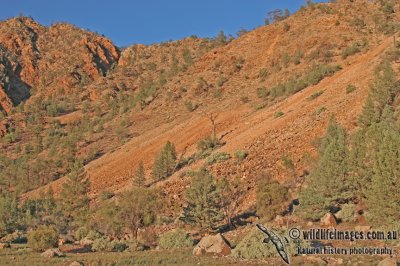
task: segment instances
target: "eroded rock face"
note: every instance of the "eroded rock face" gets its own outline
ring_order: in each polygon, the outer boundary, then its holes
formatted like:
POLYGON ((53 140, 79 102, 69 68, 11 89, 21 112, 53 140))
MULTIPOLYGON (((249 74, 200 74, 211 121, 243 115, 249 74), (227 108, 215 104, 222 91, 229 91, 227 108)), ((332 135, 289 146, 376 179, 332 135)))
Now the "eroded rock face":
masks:
POLYGON ((228 243, 225 239, 221 234, 216 234, 218 235, 212 235, 203 237, 199 243, 196 246, 193 251, 193 255, 198 256, 210 253, 213 254, 222 256, 226 256, 230 254, 231 253, 231 249, 228 243))
POLYGON ((0 110, 8 114, 13 107, 30 97, 30 89, 34 87, 39 95, 47 98, 59 89, 65 92, 78 91, 98 78, 103 76, 118 62, 120 55, 118 48, 108 39, 91 32, 82 30, 70 24, 60 23, 47 27, 42 26, 29 17, 19 17, 0 22, 0 110))

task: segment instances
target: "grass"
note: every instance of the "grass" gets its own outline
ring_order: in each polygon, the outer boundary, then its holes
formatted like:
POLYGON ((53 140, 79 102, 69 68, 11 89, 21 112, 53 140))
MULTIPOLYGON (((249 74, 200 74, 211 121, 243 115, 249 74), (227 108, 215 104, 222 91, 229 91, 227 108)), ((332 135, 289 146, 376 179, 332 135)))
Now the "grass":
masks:
POLYGON ((327 110, 326 107, 322 106, 323 107, 320 107, 313 112, 313 115, 319 115, 327 110))
POLYGON ((352 93, 353 92, 357 89, 356 86, 355 86, 351 84, 349 84, 346 88, 346 94, 352 93))
POLYGON ((278 118, 284 115, 284 112, 280 111, 279 111, 277 112, 276 112, 274 116, 276 117, 274 118, 278 118))
POLYGON ((322 90, 317 92, 316 92, 309 96, 308 99, 309 100, 313 100, 317 98, 323 94, 325 92, 322 90))
MULTIPOLYGON (((196 257, 192 255, 192 248, 175 250, 161 250, 157 251, 153 250, 149 251, 129 252, 95 252, 76 254, 67 252, 66 257, 58 258, 44 258, 40 256, 40 253, 34 252, 29 248, 24 245, 13 245, 12 249, 0 250, 0 265, 37 266, 49 266, 68 265, 74 261, 78 261, 84 263, 84 265, 113 265, 117 266, 128 265, 242 265, 241 261, 236 261, 232 258, 207 256, 196 257)), ((262 265, 260 263, 252 265, 262 265)))

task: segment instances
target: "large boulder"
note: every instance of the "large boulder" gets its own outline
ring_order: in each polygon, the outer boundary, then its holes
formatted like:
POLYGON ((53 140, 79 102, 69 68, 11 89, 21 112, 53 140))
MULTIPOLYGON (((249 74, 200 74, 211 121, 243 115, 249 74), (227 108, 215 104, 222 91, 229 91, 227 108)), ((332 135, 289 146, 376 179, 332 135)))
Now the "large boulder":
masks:
POLYGON ((328 213, 324 215, 325 216, 321 218, 321 224, 324 226, 328 226, 333 227, 337 225, 337 221, 335 217, 332 213, 328 213))
POLYGON ((66 255, 57 248, 51 248, 53 249, 49 249, 45 251, 41 254, 41 256, 47 258, 59 257, 63 257, 66 255))
POLYGON ((212 235, 203 237, 199 243, 196 246, 193 251, 193 255, 199 256, 202 255, 209 253, 222 256, 226 256, 230 254, 231 252, 231 248, 229 244, 225 238, 220 234, 216 234, 218 235, 212 235))

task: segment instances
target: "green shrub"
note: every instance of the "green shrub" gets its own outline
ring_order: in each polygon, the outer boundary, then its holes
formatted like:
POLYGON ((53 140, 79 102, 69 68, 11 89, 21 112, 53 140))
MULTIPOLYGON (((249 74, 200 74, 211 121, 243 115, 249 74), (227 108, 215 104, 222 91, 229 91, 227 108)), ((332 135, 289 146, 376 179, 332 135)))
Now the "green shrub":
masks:
POLYGON ((83 238, 86 238, 90 240, 94 241, 94 240, 102 237, 102 234, 94 230, 90 230, 89 233, 83 238))
POLYGON ((261 102, 263 103, 256 104, 254 107, 255 110, 260 110, 265 108, 268 104, 265 102, 261 102))
POLYGON ((78 240, 80 240, 84 238, 89 235, 89 230, 88 228, 83 226, 84 227, 79 227, 75 232, 75 238, 78 240))
POLYGON ((257 182, 256 195, 256 210, 258 215, 262 218, 269 220, 273 220, 276 216, 284 211, 286 207, 286 202, 288 198, 288 189, 277 181, 273 179, 269 176, 265 174, 259 178, 257 182))
POLYGON ((114 250, 114 243, 108 239, 104 237, 100 237, 102 238, 98 238, 93 241, 92 248, 93 251, 107 251, 109 252, 114 250))
POLYGON ((228 80, 225 76, 220 76, 218 79, 217 83, 218 87, 222 87, 228 80))
POLYGON ((326 107, 322 106, 323 107, 320 107, 312 113, 314 114, 312 115, 318 115, 326 111, 327 110, 326 107))
POLYGON ((220 141, 216 138, 211 137, 213 136, 209 136, 201 140, 197 143, 197 147, 199 151, 203 152, 208 150, 212 150, 221 146, 221 145, 220 141))
POLYGON ((340 70, 341 70, 341 66, 337 65, 317 65, 312 67, 310 71, 306 74, 304 79, 306 83, 312 85, 316 85, 327 76, 331 76, 336 72, 340 70))
POLYGON ((361 51, 357 43, 354 43, 350 46, 345 48, 342 52, 342 58, 345 59, 349 56, 353 55, 357 53, 361 52, 361 51))
POLYGON ((291 95, 300 91, 306 88, 311 85, 315 85, 328 76, 332 76, 336 72, 342 68, 338 65, 315 65, 305 74, 304 74, 302 78, 292 77, 285 83, 279 84, 272 88, 270 93, 273 98, 280 97, 286 95, 291 95))
POLYGON ((235 158, 240 161, 244 160, 248 155, 248 152, 243 150, 239 150, 235 152, 235 158))
POLYGON ((356 207, 354 204, 350 203, 349 204, 345 204, 341 206, 341 210, 337 213, 337 217, 343 221, 344 222, 353 222, 357 219, 355 217, 356 207))
POLYGON ((257 96, 260 98, 265 98, 269 96, 270 91, 269 91, 264 87, 260 87, 262 88, 257 88, 257 96))
POLYGON ((249 97, 244 95, 243 94, 240 98, 241 102, 244 103, 248 103, 249 101, 249 97))
POLYGON ((181 248, 192 247, 194 242, 192 238, 185 232, 181 230, 175 230, 173 231, 167 232, 160 236, 159 243, 160 247, 164 249, 176 249, 181 248))
POLYGON ((43 251, 50 248, 57 247, 59 234, 55 228, 51 226, 41 226, 41 227, 28 233, 28 246, 32 248, 33 250, 38 251, 43 251))
POLYGON ((263 81, 265 80, 268 74, 268 72, 266 68, 263 68, 259 70, 259 78, 263 81))
POLYGON ((136 240, 131 241, 127 242, 126 243, 127 247, 126 251, 133 252, 139 251, 143 251, 146 250, 146 246, 136 240))
POLYGON ((246 235, 232 251, 232 256, 236 258, 247 259, 261 259, 266 258, 273 257, 277 255, 274 245, 266 243, 263 243, 263 241, 267 236, 257 229, 253 229, 250 233, 246 235))
POLYGON ((323 94, 325 92, 322 90, 317 92, 316 92, 309 96, 308 99, 309 100, 313 100, 317 98, 323 94))
POLYGON ((128 249, 129 247, 129 245, 124 242, 116 241, 115 240, 113 244, 114 246, 114 250, 118 252, 122 252, 128 249))
POLYGON ((224 152, 218 152, 214 153, 206 159, 207 164, 212 164, 222 162, 230 159, 231 157, 230 155, 224 152))
POLYGON ((197 105, 192 103, 191 101, 186 101, 185 103, 186 109, 190 112, 192 112, 197 109, 197 105))
POLYGON ((274 116, 276 117, 274 118, 276 118, 280 117, 284 115, 284 112, 280 111, 276 112, 274 116))
POLYGON ((346 93, 348 94, 353 92, 357 89, 356 86, 355 86, 351 84, 349 84, 346 88, 346 93))

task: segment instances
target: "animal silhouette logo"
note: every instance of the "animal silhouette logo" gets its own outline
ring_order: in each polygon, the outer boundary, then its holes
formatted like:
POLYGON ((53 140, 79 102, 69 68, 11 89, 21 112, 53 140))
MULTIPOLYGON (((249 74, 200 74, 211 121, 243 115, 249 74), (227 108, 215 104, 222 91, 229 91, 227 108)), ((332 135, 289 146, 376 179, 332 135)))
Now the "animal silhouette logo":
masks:
POLYGON ((262 242, 267 244, 267 243, 271 242, 275 247, 278 253, 283 260, 284 261, 288 264, 290 264, 290 260, 286 247, 284 240, 285 240, 287 244, 288 242, 287 238, 283 238, 273 231, 260 224, 256 224, 256 225, 260 231, 261 230, 267 237, 262 242))

